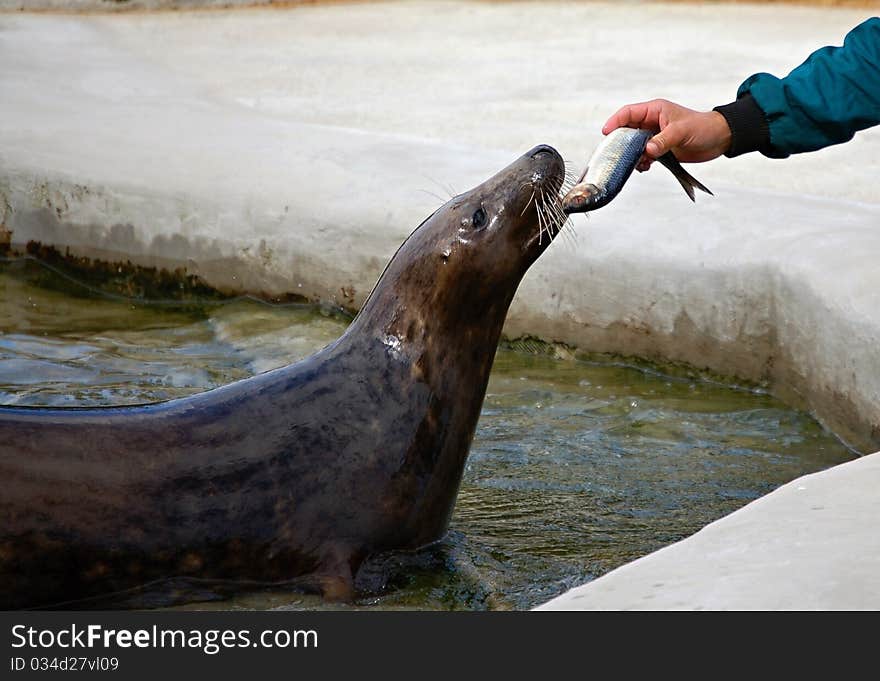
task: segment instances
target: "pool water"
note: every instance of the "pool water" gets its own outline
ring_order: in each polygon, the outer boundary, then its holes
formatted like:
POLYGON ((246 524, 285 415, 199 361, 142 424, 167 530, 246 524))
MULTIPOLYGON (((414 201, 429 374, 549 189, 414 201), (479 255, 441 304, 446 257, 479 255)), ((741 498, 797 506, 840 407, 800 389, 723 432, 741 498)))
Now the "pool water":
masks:
MULTIPOLYGON (((763 392, 663 372, 663 367, 557 359, 503 348, 498 353, 448 535, 439 543, 416 552, 396 552, 371 558, 356 576, 360 599, 352 607, 442 609, 525 609, 687 535, 792 479, 851 459, 856 456, 806 413, 795 411, 763 392)), ((0 404, 76 406, 144 403, 192 394, 300 359, 340 336, 350 319, 337 310, 305 305, 270 305, 251 299, 206 302, 134 301, 92 291, 28 258, 0 262, 0 404)), ((283 589, 236 593, 190 584, 168 584, 112 604, 125 607, 330 608, 318 598, 283 589)))

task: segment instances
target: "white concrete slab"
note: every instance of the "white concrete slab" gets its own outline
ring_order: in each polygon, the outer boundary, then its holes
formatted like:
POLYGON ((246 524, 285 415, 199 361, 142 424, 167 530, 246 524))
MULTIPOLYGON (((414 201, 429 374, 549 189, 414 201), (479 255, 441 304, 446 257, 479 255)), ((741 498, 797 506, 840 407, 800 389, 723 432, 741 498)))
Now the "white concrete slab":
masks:
POLYGON ((635 561, 540 606, 537 610, 625 609, 648 610, 713 609, 748 610, 880 610, 880 535, 874 522, 880 476, 880 454, 874 454, 820 473, 799 478, 728 516, 713 523, 687 539, 635 561))

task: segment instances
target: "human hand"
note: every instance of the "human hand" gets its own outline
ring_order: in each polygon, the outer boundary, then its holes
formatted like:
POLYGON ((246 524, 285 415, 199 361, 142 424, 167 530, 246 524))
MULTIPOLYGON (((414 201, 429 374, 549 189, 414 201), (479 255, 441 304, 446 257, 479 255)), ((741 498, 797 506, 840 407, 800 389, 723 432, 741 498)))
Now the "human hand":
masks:
POLYGON ((648 141, 645 152, 636 168, 640 171, 648 170, 652 162, 670 150, 680 162, 703 162, 718 158, 730 148, 731 132, 725 117, 716 111, 699 112, 662 99, 624 106, 608 119, 602 130, 605 135, 620 127, 629 127, 660 131, 648 141))

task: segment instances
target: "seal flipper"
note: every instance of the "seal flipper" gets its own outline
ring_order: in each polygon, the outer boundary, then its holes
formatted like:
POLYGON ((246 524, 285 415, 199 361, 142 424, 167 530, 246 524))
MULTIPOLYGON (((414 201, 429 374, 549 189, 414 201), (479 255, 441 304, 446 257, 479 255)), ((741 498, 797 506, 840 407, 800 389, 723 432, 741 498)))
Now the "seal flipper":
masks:
POLYGON ((320 591, 322 596, 326 601, 350 603, 354 600, 354 582, 351 570, 346 564, 339 572, 333 573, 323 573, 313 576, 314 582, 320 591))
POLYGON ((665 166, 677 179, 691 200, 695 202, 695 196, 694 189, 695 187, 708 194, 714 195, 711 191, 687 172, 681 165, 672 152, 667 152, 661 156, 657 160, 665 166))
POLYGON ((345 602, 352 602, 355 596, 354 577, 363 559, 363 554, 360 552, 350 553, 344 549, 337 547, 326 554, 320 563, 320 567, 308 577, 308 581, 322 596, 326 601, 345 602))

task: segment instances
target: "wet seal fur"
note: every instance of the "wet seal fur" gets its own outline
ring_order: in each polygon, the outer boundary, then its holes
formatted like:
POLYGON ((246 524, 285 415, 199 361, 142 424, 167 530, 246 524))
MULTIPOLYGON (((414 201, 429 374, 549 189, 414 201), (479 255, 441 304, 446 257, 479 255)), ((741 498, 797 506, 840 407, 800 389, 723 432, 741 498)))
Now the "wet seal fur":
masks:
POLYGON ((441 539, 450 519, 507 310, 523 275, 556 236, 537 207, 539 196, 557 196, 564 174, 563 160, 553 148, 540 145, 476 188, 452 199, 425 220, 399 248, 355 320, 337 341, 298 363, 186 398, 141 406, 94 408, 0 408, 0 608, 49 607, 168 578, 183 577, 299 584, 335 599, 352 599, 354 574, 367 555, 384 550, 416 548, 441 539))

